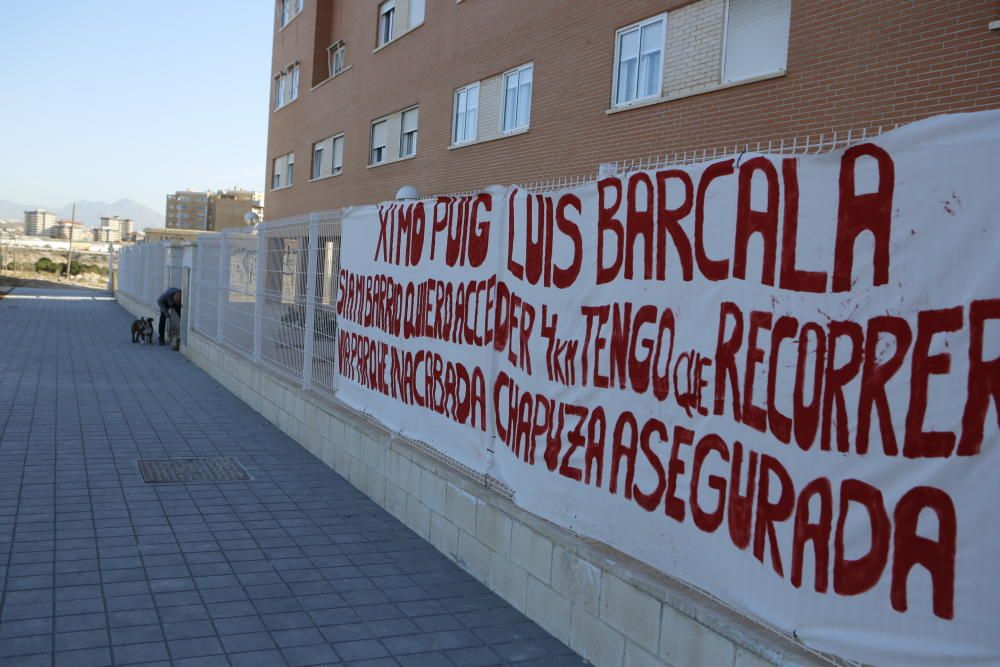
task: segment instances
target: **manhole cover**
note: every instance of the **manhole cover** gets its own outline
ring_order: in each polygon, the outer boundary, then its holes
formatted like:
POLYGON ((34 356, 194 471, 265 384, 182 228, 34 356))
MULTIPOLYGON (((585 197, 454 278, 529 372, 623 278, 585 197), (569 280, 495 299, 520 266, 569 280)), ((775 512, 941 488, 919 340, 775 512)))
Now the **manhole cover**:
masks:
POLYGON ((139 469, 146 483, 175 483, 221 481, 246 481, 252 479, 236 458, 229 457, 210 458, 138 460, 139 469))

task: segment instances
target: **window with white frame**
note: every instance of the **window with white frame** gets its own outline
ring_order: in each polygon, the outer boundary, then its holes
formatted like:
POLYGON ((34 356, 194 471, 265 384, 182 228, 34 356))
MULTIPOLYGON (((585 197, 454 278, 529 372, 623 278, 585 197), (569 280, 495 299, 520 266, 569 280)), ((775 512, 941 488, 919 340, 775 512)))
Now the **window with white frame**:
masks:
POLYGON ((425 0, 409 0, 408 15, 408 28, 411 29, 423 23, 425 14, 425 0))
POLYGON ((504 74, 504 79, 502 109, 502 132, 510 132, 527 128, 530 123, 530 114, 533 78, 533 64, 527 64, 504 74))
POLYGON ((313 180, 321 178, 323 175, 323 156, 326 149, 325 145, 322 143, 318 143, 313 146, 312 166, 311 177, 313 180))
POLYGON ((291 186, 294 178, 294 153, 289 153, 276 158, 272 161, 272 170, 271 189, 275 190, 291 186))
POLYGON ((456 90, 454 97, 453 126, 453 134, 452 141, 454 145, 473 141, 477 138, 477 130, 480 84, 477 82, 456 90))
POLYGON ((285 26, 303 10, 303 0, 280 0, 280 28, 285 26))
POLYGON ((346 47, 344 41, 338 41, 329 48, 329 72, 331 77, 341 73, 344 69, 345 65, 346 47))
POLYGON ((395 0, 387 0, 379 5, 378 40, 378 46, 386 45, 394 36, 395 22, 396 4, 395 0))
POLYGON ((663 70, 663 55, 665 44, 667 17, 662 14, 618 30, 616 36, 614 83, 614 106, 627 105, 640 100, 658 97, 662 94, 663 70))
POLYGON ((417 149, 418 122, 419 112, 419 108, 413 108, 402 112, 401 121, 400 149, 399 154, 400 158, 408 157, 414 155, 417 149))
POLYGON ((723 83, 730 83, 786 70, 791 8, 791 0, 729 0, 727 4, 725 35, 725 51, 723 61, 723 83))
POLYGON ((340 174, 343 167, 343 133, 315 143, 313 147, 312 180, 340 174))
POLYGON ((299 74, 300 70, 298 62, 277 75, 274 79, 275 85, 275 110, 279 109, 298 98, 299 80, 299 74))
POLYGON ((343 168, 343 155, 344 139, 343 134, 332 138, 332 146, 331 175, 336 175, 341 173, 343 168))
POLYGON ((387 138, 388 121, 383 119, 372 124, 371 133, 370 164, 375 165, 381 164, 386 160, 387 138))
POLYGON ((274 82, 275 90, 274 94, 275 104, 275 109, 279 109, 285 105, 286 89, 288 81, 286 73, 282 73, 274 78, 274 82))

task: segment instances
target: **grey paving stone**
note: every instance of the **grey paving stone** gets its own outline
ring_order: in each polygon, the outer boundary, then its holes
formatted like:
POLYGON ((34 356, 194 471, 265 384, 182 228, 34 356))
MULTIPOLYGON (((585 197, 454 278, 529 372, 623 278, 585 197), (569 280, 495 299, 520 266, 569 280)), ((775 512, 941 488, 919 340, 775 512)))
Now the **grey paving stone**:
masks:
POLYGON ((399 656, 395 659, 403 667, 454 667, 455 663, 447 657, 444 653, 438 652, 427 653, 399 656))
POLYGON ((166 644, 161 641, 150 642, 118 646, 113 647, 113 654, 115 665, 130 665, 138 663, 142 664, 156 661, 169 660, 169 656, 166 644))
POLYGON ((55 634, 54 647, 56 651, 60 651, 91 648, 106 646, 110 644, 109 636, 107 630, 103 629, 87 630, 65 633, 55 634))
POLYGON ((0 639, 6 639, 18 637, 26 637, 34 635, 47 635, 52 633, 53 629, 53 617, 45 617, 18 621, 9 621, 0 623, 0 639))
POLYGON ((113 664, 112 662, 110 649, 106 647, 60 652, 55 653, 55 657, 54 664, 58 667, 107 667, 113 664))
POLYGON ((221 644, 216 637, 205 637, 201 638, 171 640, 167 642, 171 656, 174 658, 198 657, 215 655, 223 652, 221 644))
POLYGON ((169 640, 183 639, 216 636, 216 629, 210 621, 186 621, 184 622, 164 623, 162 627, 164 636, 169 640))
POLYGON ((234 654, 228 656, 230 663, 233 667, 286 667, 288 664, 281 652, 275 649, 271 650, 258 651, 234 654))
POLYGON ((428 632, 417 635, 383 638, 382 643, 394 654, 404 655, 410 653, 417 653, 475 646, 482 644, 471 632, 459 630, 428 632))
POLYGON ((408 619, 401 618, 399 619, 392 619, 372 621, 367 621, 367 626, 377 637, 386 637, 409 634, 415 634, 421 632, 420 628, 408 619))
POLYGON ((157 610, 159 617, 165 623, 198 620, 205 620, 209 618, 206 608, 201 605, 188 605, 186 606, 161 608, 157 610))
POLYGON ((329 665, 337 662, 338 656, 336 652, 328 645, 324 643, 315 645, 291 647, 280 649, 287 662, 292 667, 305 667, 325 665, 329 665))
POLYGON ((180 659, 176 659, 172 661, 172 667, 227 667, 231 664, 226 656, 220 655, 214 655, 210 656, 202 656, 180 659))
POLYGON ((1 618, 4 623, 13 620, 19 620, 48 617, 52 615, 53 607, 51 601, 42 603, 18 605, 19 604, 4 604, 1 618))
POLYGON ((107 614, 108 623, 112 627, 126 627, 159 623, 160 619, 155 610, 149 609, 141 609, 143 610, 124 611, 114 612, 107 614))
POLYGON ((473 647, 469 648, 448 650, 445 653, 454 665, 458 667, 484 667, 488 665, 493 665, 500 664, 504 661, 493 651, 487 647, 473 647))
POLYGON ((114 646, 161 641, 164 639, 163 630, 160 625, 141 625, 122 628, 111 628, 110 633, 111 643, 114 646))
POLYGON ((220 619, 213 621, 220 635, 237 634, 264 631, 265 627, 262 621, 257 615, 249 616, 220 619))
POLYGON ((583 664, 579 659, 386 512, 179 355, 160 348, 134 348, 122 335, 132 318, 112 302, 21 301, 15 309, 0 301, 0 336, 9 354, 0 356, 0 477, 0 619, 0 650, 17 652, 13 658, 0 657, 0 665, 135 665, 185 667, 244 665, 462 665, 471 667, 525 659, 527 664, 583 664), (147 486, 137 471, 135 460, 173 456, 236 456, 255 478, 251 483, 147 486), (65 355, 55 337, 71 325, 90 355, 65 355), (63 410, 62 396, 71 396, 76 409, 63 410))
POLYGON ((252 633, 222 635, 220 639, 224 648, 227 653, 238 653, 276 648, 276 644, 271 635, 265 632, 250 632, 252 633))
POLYGON ((384 657, 389 654, 385 647, 375 639, 362 640, 343 642, 338 642, 334 644, 337 654, 345 661, 384 657))
POLYGON ((51 635, 46 634, 26 637, 21 637, 4 639, 0 639, 0 658, 12 658, 20 656, 50 651, 52 650, 52 639, 51 635))
POLYGON ((346 667, 398 667, 400 663, 396 660, 390 657, 386 657, 382 658, 368 659, 365 660, 353 661, 345 663, 346 667))
POLYGON ((213 620, 230 617, 237 617, 249 615, 257 613, 257 610, 251 602, 246 600, 240 601, 216 603, 205 605, 209 615, 213 620))

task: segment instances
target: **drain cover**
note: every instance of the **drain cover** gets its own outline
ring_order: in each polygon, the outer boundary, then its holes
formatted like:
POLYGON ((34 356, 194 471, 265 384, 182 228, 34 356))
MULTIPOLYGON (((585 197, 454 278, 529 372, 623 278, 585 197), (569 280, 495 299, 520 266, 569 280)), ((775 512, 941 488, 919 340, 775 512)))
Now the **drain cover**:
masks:
POLYGON ((146 483, 177 483, 219 481, 246 481, 252 479, 236 458, 228 457, 211 458, 138 460, 139 469, 146 483))

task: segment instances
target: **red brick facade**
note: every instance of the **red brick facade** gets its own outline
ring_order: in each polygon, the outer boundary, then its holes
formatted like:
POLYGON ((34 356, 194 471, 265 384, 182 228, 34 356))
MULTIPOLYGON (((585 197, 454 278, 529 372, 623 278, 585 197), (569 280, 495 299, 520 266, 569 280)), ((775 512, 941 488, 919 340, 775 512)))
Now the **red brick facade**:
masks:
POLYGON ((987 27, 1000 16, 996 0, 792 0, 786 74, 610 114, 616 30, 649 16, 694 4, 686 0, 427 0, 424 23, 376 50, 378 3, 374 0, 305 0, 303 12, 281 29, 276 8, 272 76, 297 60, 302 68, 298 99, 271 115, 268 143, 268 183, 273 158, 293 151, 297 157, 294 185, 267 194, 269 220, 312 211, 390 199, 401 185, 413 185, 424 195, 596 172, 599 163, 678 151, 906 123, 932 115, 1000 107, 1000 32, 987 27), (457 88, 533 61, 534 67, 530 129, 523 134, 451 149, 453 93, 457 88), (369 168, 370 121, 419 104, 419 145, 414 158, 369 168), (310 182, 311 144, 342 131, 345 137, 342 174, 310 182), (345 71, 327 80, 326 49, 341 39, 346 45, 345 71))

